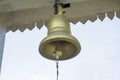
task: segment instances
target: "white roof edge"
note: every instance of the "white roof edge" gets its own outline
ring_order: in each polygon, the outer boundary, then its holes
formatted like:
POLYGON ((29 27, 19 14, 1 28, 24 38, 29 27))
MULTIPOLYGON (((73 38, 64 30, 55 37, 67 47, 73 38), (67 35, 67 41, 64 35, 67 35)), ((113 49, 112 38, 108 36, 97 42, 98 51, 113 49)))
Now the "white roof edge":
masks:
MULTIPOLYGON (((80 21, 80 22, 84 24, 89 20, 92 22, 97 21, 95 20, 100 19, 102 22, 106 16, 107 17, 112 20, 115 15, 115 12, 111 11, 113 12, 101 13, 100 13, 96 15, 85 16, 77 18, 73 18, 72 20, 72 18, 68 20, 74 24, 80 21), (106 13, 107 15, 108 16, 105 15, 106 13)), ((10 31, 16 32, 14 31, 19 30, 22 32, 26 29, 32 30, 35 26, 35 22, 29 22, 31 23, 20 25, 15 24, 17 25, 13 25, 7 26, 7 32, 10 31)), ((43 25, 43 21, 36 21, 36 27, 37 25, 38 29, 42 29, 41 28, 44 24, 43 25)), ((116 17, 120 18, 120 11, 117 11, 116 13, 116 17)))

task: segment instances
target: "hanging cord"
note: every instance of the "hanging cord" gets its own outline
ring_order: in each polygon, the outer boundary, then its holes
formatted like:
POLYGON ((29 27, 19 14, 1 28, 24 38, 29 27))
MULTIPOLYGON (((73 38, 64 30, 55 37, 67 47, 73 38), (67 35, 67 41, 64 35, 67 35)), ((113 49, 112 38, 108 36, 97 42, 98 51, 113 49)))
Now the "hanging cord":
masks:
MULTIPOLYGON (((61 55, 62 57, 62 52, 60 51, 55 51, 54 50, 53 55, 56 59, 55 58, 56 66, 57 79, 58 80, 59 76, 59 59, 61 55)), ((59 44, 58 43, 58 45, 59 45, 59 44)))
POLYGON ((60 61, 56 60, 56 64, 57 74, 57 80, 58 80, 59 76, 59 62, 60 61))
MULTIPOLYGON (((55 51, 53 52, 55 57, 56 57, 56 61, 55 59, 56 63, 56 70, 57 72, 56 71, 57 75, 57 80, 58 80, 59 76, 59 59, 61 55, 62 57, 62 52, 60 51, 55 51)), ((59 44, 58 43, 58 45, 59 45, 59 44)))

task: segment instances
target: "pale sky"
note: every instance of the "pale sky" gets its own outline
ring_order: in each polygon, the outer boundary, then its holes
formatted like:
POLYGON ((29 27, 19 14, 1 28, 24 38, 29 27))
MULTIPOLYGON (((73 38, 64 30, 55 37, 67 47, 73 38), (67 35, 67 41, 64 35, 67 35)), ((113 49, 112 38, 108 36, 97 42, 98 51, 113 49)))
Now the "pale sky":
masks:
MULTIPOLYGON (((61 61, 59 64, 59 80, 120 80, 120 20, 117 18, 115 16, 113 20, 111 20, 106 17, 102 23, 99 19, 93 23, 89 21, 85 24, 83 24, 79 22, 75 25, 71 24, 71 29, 72 33, 79 41, 81 45, 81 51, 79 55, 69 60, 61 61)), ((43 26, 39 31, 36 26, 32 31, 26 30, 23 33, 19 31, 13 32, 8 32, 6 35, 5 45, 4 52, 2 67, 1 73, 0 80, 56 80, 56 68, 55 61, 52 61, 45 58, 40 55, 38 49, 40 42, 47 34, 47 30, 45 26, 43 26)))

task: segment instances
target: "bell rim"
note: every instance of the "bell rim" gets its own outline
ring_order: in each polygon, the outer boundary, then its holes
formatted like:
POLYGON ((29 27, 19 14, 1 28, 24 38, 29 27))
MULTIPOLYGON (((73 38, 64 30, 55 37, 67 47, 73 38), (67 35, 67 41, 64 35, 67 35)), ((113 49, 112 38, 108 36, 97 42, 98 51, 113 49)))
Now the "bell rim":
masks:
POLYGON ((79 42, 74 36, 70 35, 69 36, 70 39, 69 40, 67 36, 67 39, 65 36, 63 39, 63 35, 60 36, 53 37, 55 38, 53 39, 50 35, 48 38, 48 36, 43 39, 40 44, 39 49, 39 53, 44 57, 51 60, 56 60, 51 58, 50 58, 44 55, 43 51, 42 50, 45 46, 47 44, 53 42, 57 40, 58 41, 65 41, 70 43, 75 46, 73 47, 76 47, 76 53, 75 51, 74 56, 68 58, 62 59, 59 60, 65 60, 73 58, 79 54, 81 50, 81 46, 79 42), (62 36, 62 40, 61 38, 62 36), (43 48, 43 46, 44 46, 44 47, 43 48))

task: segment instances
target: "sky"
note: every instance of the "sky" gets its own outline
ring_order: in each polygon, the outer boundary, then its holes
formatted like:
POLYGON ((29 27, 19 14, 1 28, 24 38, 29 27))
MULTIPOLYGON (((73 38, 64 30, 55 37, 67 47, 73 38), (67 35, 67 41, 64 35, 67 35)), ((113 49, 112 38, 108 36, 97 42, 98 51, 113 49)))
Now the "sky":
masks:
MULTIPOLYGON (((71 59, 59 62, 59 80, 120 80, 120 20, 116 17, 112 20, 106 17, 103 22, 98 19, 93 23, 89 21, 88 20, 86 24, 83 24, 79 22, 75 24, 70 23, 72 35, 76 37, 79 41, 81 45, 81 52, 75 57, 71 59)), ((1 73, 0 80, 56 80, 56 66, 55 61, 49 60, 45 58, 40 55, 38 50, 40 42, 46 35, 47 37, 47 30, 45 26, 43 26, 40 30, 36 27, 31 31, 30 32, 27 28, 24 32, 20 32, 18 29, 16 32, 11 32, 11 31, 6 34, 4 53, 1 73)))

